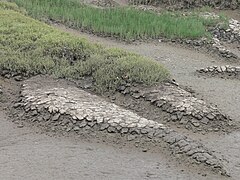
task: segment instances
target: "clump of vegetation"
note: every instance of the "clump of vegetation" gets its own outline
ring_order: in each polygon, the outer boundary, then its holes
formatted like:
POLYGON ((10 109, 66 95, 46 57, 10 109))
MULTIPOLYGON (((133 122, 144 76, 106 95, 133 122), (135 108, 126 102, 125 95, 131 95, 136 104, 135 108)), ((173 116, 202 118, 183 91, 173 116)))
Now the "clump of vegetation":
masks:
POLYGON ((72 36, 68 34, 55 29, 52 27, 24 15, 19 12, 13 4, 8 4, 4 3, 0 3, 0 72, 7 71, 17 74, 28 76, 40 74, 50 74, 62 78, 71 78, 78 79, 87 76, 93 77, 98 92, 117 90, 115 89, 123 83, 134 83, 152 85, 168 79, 169 75, 168 71, 162 67, 159 63, 132 53, 128 53, 124 51, 116 49, 106 49, 98 45, 92 44, 84 39, 72 36))
MULTIPOLYGON (((52 19, 58 21, 75 28, 87 30, 95 33, 119 37, 126 40, 139 39, 164 37, 171 38, 192 38, 192 39, 209 36, 209 34, 206 30, 209 24, 209 21, 205 19, 195 15, 184 16, 180 13, 172 13, 166 12, 159 14, 148 11, 143 11, 128 7, 120 7, 103 9, 81 4, 78 0, 27 0, 12 0, 20 6, 25 8, 34 18, 43 18, 52 19)), ((217 23, 217 21, 211 23, 217 23)))

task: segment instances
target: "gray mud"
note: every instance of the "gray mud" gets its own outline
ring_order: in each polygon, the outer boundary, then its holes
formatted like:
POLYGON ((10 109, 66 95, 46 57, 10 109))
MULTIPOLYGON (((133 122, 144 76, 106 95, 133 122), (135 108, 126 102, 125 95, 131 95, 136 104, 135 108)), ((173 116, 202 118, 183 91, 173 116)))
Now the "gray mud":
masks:
POLYGON ((9 180, 56 179, 81 179, 85 180, 100 179, 127 179, 131 180, 138 179, 168 179, 172 180, 177 179, 187 180, 196 179, 202 180, 209 179, 228 179, 222 176, 215 175, 210 172, 199 169, 197 170, 186 165, 171 159, 169 155, 162 153, 151 151, 146 152, 140 148, 136 148, 128 144, 117 144, 111 143, 108 139, 103 143, 96 139, 85 136, 78 136, 74 135, 70 136, 66 134, 62 135, 44 131, 40 128, 30 123, 17 121, 15 119, 7 117, 6 113, 18 96, 20 83, 9 80, 0 79, 0 83, 3 88, 3 98, 0 104, 0 149, 1 153, 0 160, 0 169, 1 179, 9 180))
MULTIPOLYGON (((216 65, 220 66, 228 64, 234 66, 238 66, 239 62, 230 62, 210 56, 210 55, 180 47, 171 46, 164 43, 150 43, 128 44, 114 40, 99 37, 83 33, 79 33, 78 31, 70 29, 60 25, 53 25, 56 27, 68 33, 86 38, 93 42, 102 44, 107 47, 117 47, 149 57, 150 57, 164 64, 166 68, 168 68, 176 82, 191 89, 199 99, 203 99, 208 103, 215 105, 224 113, 230 116, 233 120, 233 122, 238 123, 240 122, 240 115, 239 111, 240 103, 240 82, 236 79, 230 79, 208 78, 195 75, 195 71, 203 67, 216 65)), ((218 135, 209 137, 192 134, 189 136, 194 139, 199 139, 204 142, 205 142, 207 147, 214 149, 221 155, 227 156, 226 165, 232 174, 233 179, 240 179, 239 171, 240 155, 240 149, 234 146, 238 146, 240 132, 235 132, 227 135, 218 136, 218 135)), ((189 134, 187 131, 185 134, 189 134)))

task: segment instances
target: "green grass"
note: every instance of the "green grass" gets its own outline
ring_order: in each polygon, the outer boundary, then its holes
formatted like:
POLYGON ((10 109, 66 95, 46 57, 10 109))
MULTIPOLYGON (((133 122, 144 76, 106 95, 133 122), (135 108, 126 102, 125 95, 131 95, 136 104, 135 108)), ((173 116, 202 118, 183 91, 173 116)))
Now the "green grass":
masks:
MULTIPOLYGON (((163 37, 172 38, 190 38, 194 39, 209 36, 209 34, 206 30, 209 25, 210 25, 209 21, 196 15, 186 16, 182 16, 181 13, 172 13, 166 12, 159 15, 153 12, 137 10, 129 7, 122 7, 102 9, 81 4, 79 0, 10 0, 17 3, 20 7, 24 7, 29 13, 33 17, 41 19, 53 19, 72 27, 79 29, 87 30, 92 32, 116 37, 116 36, 126 40, 153 38, 163 37)), ((210 24, 216 23, 218 21, 216 20, 210 24)))
POLYGON ((150 59, 145 58, 135 54, 130 53, 117 49, 106 49, 99 45, 91 44, 86 40, 60 31, 52 27, 24 15, 14 4, 10 4, 6 2, 0 2, 0 72, 6 70, 16 74, 18 73, 27 76, 31 76, 39 74, 50 74, 62 78, 68 78, 79 79, 83 77, 89 76, 93 77, 96 89, 98 92, 109 91, 114 91, 120 85, 124 83, 135 83, 149 85, 157 84, 169 78, 169 72, 160 64, 150 59))

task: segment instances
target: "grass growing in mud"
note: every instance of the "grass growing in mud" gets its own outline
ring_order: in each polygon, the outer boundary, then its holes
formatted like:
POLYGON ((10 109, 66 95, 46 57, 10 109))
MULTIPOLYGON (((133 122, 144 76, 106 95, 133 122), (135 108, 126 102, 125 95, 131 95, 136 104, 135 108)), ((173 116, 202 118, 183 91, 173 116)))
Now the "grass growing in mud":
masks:
POLYGON ((152 85, 167 79, 169 75, 168 71, 155 61, 141 57, 141 56, 116 49, 105 49, 98 45, 92 44, 81 38, 75 37, 55 29, 41 22, 35 20, 22 14, 15 4, 4 2, 0 2, 0 72, 6 70, 18 74, 23 74, 29 76, 39 74, 52 74, 58 77, 65 78, 71 78, 78 79, 85 76, 92 76, 94 80, 98 92, 114 90, 123 83, 139 83, 148 85, 152 85))
POLYGON ((25 8, 34 18, 44 18, 53 19, 76 28, 84 29, 96 33, 104 34, 112 36, 116 36, 127 40, 134 39, 153 38, 157 38, 161 36, 164 36, 168 38, 196 38, 210 36, 206 30, 208 26, 218 22, 215 20, 207 20, 196 15, 184 16, 179 13, 168 13, 166 12, 159 15, 153 12, 137 10, 132 8, 121 7, 102 9, 81 4, 79 0, 11 0, 20 6, 25 8))

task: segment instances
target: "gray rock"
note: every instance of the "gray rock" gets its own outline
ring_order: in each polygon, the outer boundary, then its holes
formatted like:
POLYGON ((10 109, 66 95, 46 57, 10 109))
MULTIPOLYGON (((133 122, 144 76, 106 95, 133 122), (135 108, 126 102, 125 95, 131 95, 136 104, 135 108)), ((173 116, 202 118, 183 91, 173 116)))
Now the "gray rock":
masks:
POLYGON ((86 120, 85 120, 81 121, 81 123, 79 125, 80 128, 82 128, 86 126, 87 126, 87 124, 86 120))
POLYGON ((76 126, 74 126, 73 130, 75 131, 79 131, 80 129, 80 127, 76 126))
POLYGON ((124 134, 128 133, 129 129, 127 128, 122 128, 121 131, 122 134, 124 134))
POLYGON ((116 133, 117 131, 118 130, 114 127, 110 126, 111 127, 108 127, 107 131, 110 133, 116 133))
POLYGON ((38 114, 39 113, 35 110, 34 111, 33 110, 31 114, 33 115, 31 116, 37 116, 38 114))
POLYGON ((206 125, 208 124, 209 120, 208 118, 204 117, 200 122, 206 125))
POLYGON ((98 122, 94 121, 90 121, 92 122, 88 122, 88 124, 91 128, 92 127, 98 122))
POLYGON ((131 134, 127 136, 127 140, 130 141, 131 141, 137 138, 137 136, 135 135, 131 135, 131 134))
POLYGON ((60 118, 60 114, 58 113, 57 113, 52 117, 52 121, 56 121, 60 118))
POLYGON ((221 66, 222 73, 223 72, 227 71, 226 70, 226 67, 225 66, 221 66))
POLYGON ((43 119, 46 121, 50 119, 51 115, 50 117, 50 114, 46 113, 48 114, 44 114, 43 117, 43 119))
POLYGON ((207 117, 209 120, 212 120, 216 117, 212 114, 208 114, 207 117))
POLYGON ((103 123, 102 125, 101 123, 100 130, 104 130, 108 128, 109 126, 109 124, 107 123, 103 123))
POLYGON ((172 115, 171 118, 172 121, 177 121, 178 119, 177 115, 172 115))
POLYGON ((191 122, 195 127, 199 127, 200 125, 199 121, 194 119, 192 120, 191 121, 191 122))

